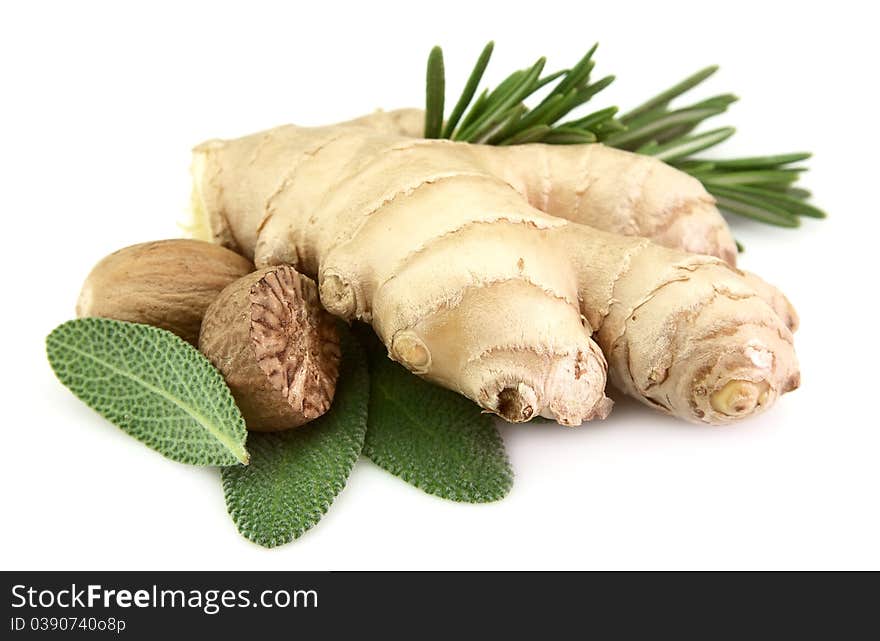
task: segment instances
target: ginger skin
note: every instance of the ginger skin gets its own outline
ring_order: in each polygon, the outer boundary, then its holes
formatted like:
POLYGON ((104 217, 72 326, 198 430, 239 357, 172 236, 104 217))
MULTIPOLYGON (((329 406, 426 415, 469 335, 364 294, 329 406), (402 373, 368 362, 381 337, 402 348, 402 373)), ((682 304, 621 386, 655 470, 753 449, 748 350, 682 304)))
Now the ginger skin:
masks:
MULTIPOLYGON (((714 205, 714 200, 696 179, 653 158, 618 150, 600 145, 562 145, 531 144, 506 146, 473 145, 472 150, 492 173, 506 181, 535 207, 547 213, 605 231, 631 236, 647 237, 661 245, 689 252, 714 255, 735 266, 737 250, 734 240, 724 220, 714 205)), ((425 113, 418 109, 401 109, 387 112, 379 111, 343 124, 365 127, 388 134, 421 139, 425 113)))
POLYGON ((680 252, 662 247, 645 239, 627 238, 572 223, 563 232, 561 241, 578 270, 582 308, 609 363, 609 379, 615 387, 661 411, 699 422, 724 425, 767 409, 782 394, 799 386, 799 373, 791 332, 784 321, 739 272, 715 257, 680 252))
MULTIPOLYGON (((646 237, 663 246, 688 252, 715 256, 736 267, 737 250, 733 237, 713 198, 696 179, 653 158, 606 147, 602 145, 559 145, 531 144, 499 147, 473 144, 472 149, 492 172, 506 181, 535 207, 554 216, 617 234, 646 237)), ((388 134, 421 139, 425 113, 420 109, 400 109, 391 111, 378 111, 343 124, 364 127, 388 134)), ((791 331, 797 330, 798 317, 794 308, 781 291, 750 272, 742 272, 750 284, 786 322, 791 331)))
MULTIPOLYGON (((797 385, 797 365, 787 325, 735 269, 716 258, 667 249, 644 239, 603 232, 541 211, 512 186, 496 161, 487 160, 486 146, 412 139, 364 127, 339 125, 320 128, 286 126, 231 141, 210 141, 195 148, 193 169, 196 210, 214 240, 253 258, 257 267, 285 263, 318 280, 322 304, 337 317, 370 321, 392 357, 421 376, 459 392, 510 421, 525 421, 539 414, 573 426, 608 413, 611 404, 604 396, 606 368, 616 386, 655 408, 700 423, 727 423, 766 409, 781 394, 797 385)), ((563 191, 546 203, 567 201, 563 191)))

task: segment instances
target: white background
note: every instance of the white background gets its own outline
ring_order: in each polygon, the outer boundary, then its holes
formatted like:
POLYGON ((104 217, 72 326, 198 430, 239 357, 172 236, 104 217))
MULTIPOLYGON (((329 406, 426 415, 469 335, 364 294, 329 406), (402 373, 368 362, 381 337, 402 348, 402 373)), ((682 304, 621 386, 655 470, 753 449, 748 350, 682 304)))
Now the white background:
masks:
POLYGON ((880 57, 869 3, 585 3, 426 3, 373 1, 360 3, 163 3, 23 2, 0 8, 0 186, 5 297, 2 310, 2 539, 0 565, 3 569, 706 568, 880 568, 877 300, 878 252, 876 65, 880 57), (617 73, 618 81, 597 103, 630 106, 708 63, 723 65, 703 94, 734 91, 744 99, 723 119, 740 130, 723 152, 749 155, 807 149, 816 152, 806 183, 832 217, 791 231, 735 221, 735 234, 748 248, 740 263, 780 285, 797 304, 803 321, 797 339, 804 384, 764 416, 735 427, 715 429, 680 423, 622 401, 609 420, 576 429, 535 425, 503 426, 517 480, 509 498, 492 505, 460 505, 425 495, 362 459, 325 520, 297 542, 268 552, 242 539, 226 514, 217 472, 170 463, 99 418, 56 381, 44 357, 44 336, 71 316, 80 284, 94 262, 117 247, 176 235, 188 201, 189 147, 207 138, 239 135, 286 122, 321 125, 378 108, 421 105, 425 55, 434 43, 444 44, 450 94, 458 91, 484 41, 497 41, 489 82, 546 54, 553 69, 571 64, 598 38, 598 72, 617 73))

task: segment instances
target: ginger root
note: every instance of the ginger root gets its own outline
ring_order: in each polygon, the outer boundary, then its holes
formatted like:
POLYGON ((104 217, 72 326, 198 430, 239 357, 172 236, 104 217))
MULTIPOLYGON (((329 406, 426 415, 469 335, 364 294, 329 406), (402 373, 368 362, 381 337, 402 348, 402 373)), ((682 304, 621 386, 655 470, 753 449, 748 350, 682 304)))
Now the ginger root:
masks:
MULTIPOLYGON (((459 392, 510 421, 525 421, 539 414, 570 425, 606 415, 611 405, 604 395, 606 368, 616 386, 651 406, 698 423, 728 423, 768 408, 779 395, 797 386, 798 367, 787 324, 737 270, 718 258, 668 249, 646 239, 603 232, 541 210, 593 208, 592 197, 604 202, 606 211, 634 212, 633 202, 644 202, 639 211, 666 212, 665 198, 690 203, 700 218, 710 219, 715 206, 677 172, 655 161, 636 174, 622 191, 612 176, 598 175, 583 190, 575 179, 558 185, 541 163, 551 161, 538 144, 512 150, 444 141, 412 139, 356 124, 316 128, 286 126, 230 141, 212 140, 195 148, 193 167, 195 214, 213 240, 253 258, 258 267, 286 263, 319 280, 322 305, 339 318, 369 320, 394 359, 421 376, 459 392), (539 176, 513 187, 516 172, 539 176), (641 194, 664 189, 681 190, 677 196, 641 194)), ((724 254, 725 228, 713 224, 716 253, 724 254)), ((571 152, 602 154, 600 145, 572 147, 571 152)), ((588 164, 582 159, 573 167, 583 172, 588 164)))
POLYGON ((664 412, 701 422, 723 425, 759 412, 773 404, 778 396, 799 386, 799 373, 792 334, 787 325, 741 273, 715 257, 673 251, 644 239, 628 238, 572 223, 562 235, 562 244, 578 269, 582 308, 609 363, 609 378, 615 387, 664 412))
MULTIPOLYGON (((663 246, 688 252, 715 256, 736 267, 737 249, 733 237, 713 198, 696 179, 653 158, 595 144, 589 145, 564 145, 530 144, 510 146, 471 145, 472 153, 478 156, 490 171, 507 182, 535 207, 549 214, 605 231, 631 236, 646 237, 663 246)), ((365 127, 382 133, 421 139, 425 113, 420 109, 400 109, 391 111, 379 111, 342 124, 365 127)), ((752 287, 785 321, 792 332, 798 328, 798 317, 794 307, 778 289, 751 273, 742 272, 752 287)))
MULTIPOLYGON (((707 193, 698 180, 652 157, 630 153, 598 144, 576 145, 529 144, 505 146, 471 145, 471 152, 479 158, 488 170, 512 186, 535 207, 549 214, 618 234, 647 237, 661 245, 689 252, 714 255, 735 266, 737 251, 735 242, 711 195, 707 193)), ((342 124, 365 127, 387 134, 421 139, 425 113, 419 109, 401 109, 392 111, 380 111, 342 124)))

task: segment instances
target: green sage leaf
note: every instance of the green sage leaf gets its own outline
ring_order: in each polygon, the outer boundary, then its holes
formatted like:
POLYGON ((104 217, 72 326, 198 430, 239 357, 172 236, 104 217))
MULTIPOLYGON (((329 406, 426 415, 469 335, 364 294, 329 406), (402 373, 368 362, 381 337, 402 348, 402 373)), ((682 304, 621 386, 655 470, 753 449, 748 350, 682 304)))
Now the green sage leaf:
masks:
POLYGON ((85 403, 127 433, 172 460, 195 465, 229 465, 248 462, 248 454, 244 446, 246 435, 244 421, 222 376, 205 357, 189 344, 172 333, 152 326, 100 318, 83 318, 63 323, 50 333, 46 342, 49 362, 60 381, 85 403))
POLYGON ((351 471, 362 450, 367 426, 367 410, 369 390, 369 375, 363 349, 351 336, 348 330, 341 330, 343 354, 338 383, 331 409, 326 414, 302 427, 281 432, 267 433, 250 432, 247 443, 251 456, 250 466, 225 467, 221 473, 227 509, 240 533, 248 539, 264 547, 274 547, 295 540, 318 522, 344 487, 351 471))
POLYGON ((455 393, 422 380, 388 358, 384 348, 369 328, 359 327, 358 335, 367 343, 370 362, 370 404, 367 435, 363 453, 379 466, 428 493, 455 501, 477 503, 496 501, 504 497, 511 489, 513 476, 504 445, 493 418, 481 412, 473 402, 455 393))

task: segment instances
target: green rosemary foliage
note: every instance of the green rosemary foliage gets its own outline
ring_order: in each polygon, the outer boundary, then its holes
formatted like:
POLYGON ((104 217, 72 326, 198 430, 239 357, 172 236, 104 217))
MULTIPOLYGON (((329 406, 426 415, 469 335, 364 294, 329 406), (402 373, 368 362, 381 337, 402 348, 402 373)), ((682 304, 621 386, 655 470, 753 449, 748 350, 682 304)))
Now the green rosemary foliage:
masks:
POLYGON ((806 167, 795 165, 811 157, 805 152, 725 160, 705 159, 694 156, 720 144, 735 133, 734 127, 723 127, 701 132, 696 131, 704 122, 724 113, 738 98, 731 94, 721 94, 683 107, 671 108, 670 104, 702 83, 718 70, 717 66, 706 67, 620 116, 617 107, 602 108, 573 119, 566 119, 573 111, 586 104, 615 80, 612 75, 593 82, 591 78, 595 65, 596 44, 572 67, 544 75, 545 58, 541 58, 528 68, 513 72, 496 87, 476 94, 495 46, 490 41, 482 51, 450 116, 443 126, 445 82, 441 49, 437 46, 432 50, 428 61, 425 137, 495 145, 508 145, 540 142, 550 144, 581 144, 599 142, 614 147, 656 157, 698 178, 716 199, 722 211, 783 227, 798 227, 800 217, 824 218, 826 213, 807 202, 811 193, 795 186, 806 167), (526 101, 546 86, 550 86, 548 93, 533 107, 526 106, 526 101))

